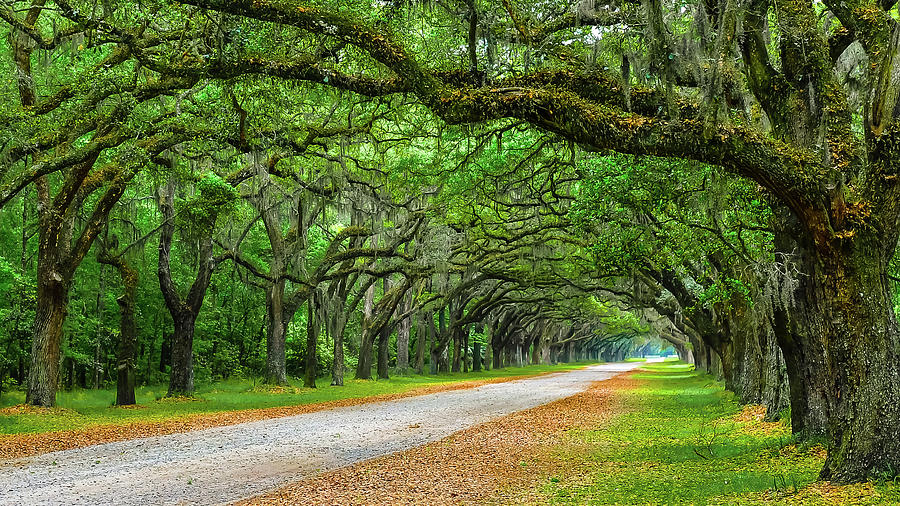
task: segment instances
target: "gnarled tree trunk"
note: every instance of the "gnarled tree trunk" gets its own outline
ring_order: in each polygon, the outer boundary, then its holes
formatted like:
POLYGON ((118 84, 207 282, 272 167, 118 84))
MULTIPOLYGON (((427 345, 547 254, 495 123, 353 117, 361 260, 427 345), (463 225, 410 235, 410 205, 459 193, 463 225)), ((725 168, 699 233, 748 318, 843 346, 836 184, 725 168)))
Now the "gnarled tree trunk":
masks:
POLYGON ((820 477, 841 482, 857 481, 882 472, 896 472, 900 459, 900 334, 893 309, 891 287, 887 275, 887 266, 893 254, 893 248, 886 248, 884 238, 877 231, 858 228, 855 239, 835 242, 830 248, 818 248, 815 261, 822 275, 811 279, 813 292, 821 303, 822 314, 826 316, 824 331, 818 338, 824 342, 831 370, 834 394, 828 420, 829 454, 820 477))
POLYGON ((157 275, 165 303, 173 320, 174 332, 172 337, 170 382, 167 396, 192 395, 194 390, 193 349, 193 341, 196 320, 199 314, 217 262, 213 257, 212 227, 208 227, 199 240, 197 273, 186 297, 182 299, 172 278, 170 256, 175 229, 174 214, 174 180, 170 180, 160 191, 158 205, 163 217, 163 223, 160 228, 160 236, 157 275))

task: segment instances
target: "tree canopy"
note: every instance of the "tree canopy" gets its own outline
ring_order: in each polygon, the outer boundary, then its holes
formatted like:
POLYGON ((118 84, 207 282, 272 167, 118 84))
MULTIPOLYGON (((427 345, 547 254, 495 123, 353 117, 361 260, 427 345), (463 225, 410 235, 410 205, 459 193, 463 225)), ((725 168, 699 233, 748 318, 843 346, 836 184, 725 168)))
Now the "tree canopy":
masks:
POLYGON ((900 70, 900 15, 893 1, 726 0, 721 2, 412 0, 171 0, 129 1, 0 1, 0 29, 8 42, 2 64, 0 131, 0 284, 9 296, 0 309, 4 329, 0 381, 25 387, 30 404, 53 406, 57 388, 117 381, 119 403, 134 403, 134 384, 169 380, 169 395, 191 394, 196 380, 255 374, 276 385, 301 374, 307 387, 325 373, 339 386, 349 366, 360 379, 413 369, 418 373, 583 358, 623 359, 628 354, 668 348, 721 378, 745 402, 764 403, 772 416, 790 405, 792 429, 805 436, 827 436, 829 456, 821 477, 851 482, 900 468, 900 346, 897 242, 900 231, 900 70))

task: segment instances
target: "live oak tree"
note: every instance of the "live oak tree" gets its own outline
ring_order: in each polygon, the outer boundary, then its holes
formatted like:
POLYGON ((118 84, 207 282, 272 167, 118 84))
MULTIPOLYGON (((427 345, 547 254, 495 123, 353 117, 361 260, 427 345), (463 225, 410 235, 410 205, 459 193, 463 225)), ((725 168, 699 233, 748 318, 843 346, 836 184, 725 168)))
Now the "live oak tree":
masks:
MULTIPOLYGON (((761 375, 787 368, 794 431, 827 434, 830 452, 822 477, 848 482, 900 466, 900 376, 895 253, 900 212, 897 192, 898 30, 893 2, 775 1, 668 3, 457 1, 424 2, 195 0, 130 2, 6 2, 0 8, 8 44, 0 176, 0 220, 17 231, 0 239, 23 257, 1 265, 0 274, 34 277, 36 298, 28 401, 47 406, 55 400, 60 349, 85 346, 63 338, 68 296, 84 297, 99 266, 88 253, 104 230, 125 225, 108 218, 124 194, 139 187, 147 194, 175 174, 189 195, 205 181, 184 167, 213 161, 222 176, 259 153, 257 189, 268 176, 289 197, 253 206, 231 194, 220 200, 236 206, 235 220, 208 220, 202 234, 180 218, 174 197, 163 199, 159 262, 195 243, 202 287, 189 302, 204 350, 178 345, 170 379, 189 392, 187 366, 199 356, 202 371, 262 371, 266 356, 259 341, 276 318, 238 307, 264 298, 254 284, 297 287, 296 312, 307 304, 303 371, 307 385, 315 385, 323 327, 334 340, 333 383, 342 384, 345 351, 357 357, 360 376, 370 375, 377 342, 378 376, 388 376, 394 327, 402 344, 415 318, 416 367, 442 369, 464 369, 483 333, 494 365, 601 355, 613 359, 648 345, 647 335, 665 332, 682 355, 716 374, 747 401, 766 400, 776 410, 781 389, 760 389, 761 375), (269 212, 274 235, 301 245, 276 253, 258 217, 269 212), (342 336, 360 321, 361 351, 342 336), (208 260, 235 262, 215 275, 208 260), (208 286, 212 309, 198 311, 208 286), (307 264, 304 269, 279 269, 278 262, 307 264), (613 150, 640 158, 608 156, 613 150)), ((167 319, 150 310, 137 314, 141 345, 150 344, 144 378, 167 319)), ((151 298, 141 276, 136 298, 157 309, 169 300, 185 269, 165 277, 151 298)), ((104 242, 98 256, 115 264, 116 250, 104 242)), ((97 328, 107 311, 97 302, 97 328)), ((272 376, 288 379, 287 363, 272 376)))
POLYGON ((0 16, 8 27, 11 64, 5 66, 18 93, 18 103, 4 113, 3 124, 7 126, 0 207, 30 185, 36 187, 38 223, 37 302, 29 373, 28 402, 47 407, 55 404, 62 329, 68 305, 68 295, 75 274, 104 225, 107 216, 131 180, 161 152, 185 139, 185 128, 166 120, 170 112, 156 99, 193 86, 193 79, 146 79, 134 65, 134 50, 146 50, 161 44, 167 37, 158 33, 135 37, 114 29, 97 39, 90 36, 114 12, 96 11, 97 16, 86 17, 68 3, 60 0, 48 15, 45 1, 30 3, 23 15, 7 3, 0 7, 0 16), (47 57, 41 65, 33 65, 36 51, 63 57, 68 62, 56 63, 47 57), (58 79, 53 77, 59 65, 71 64, 75 70, 58 79), (81 213, 93 208, 87 220, 78 219, 81 213), (82 57, 78 52, 89 49, 91 57, 82 57))
POLYGON ((189 0, 184 3, 317 34, 351 46, 378 64, 380 70, 366 74, 324 65, 316 58, 271 59, 242 55, 209 62, 211 76, 221 67, 238 73, 261 73, 288 79, 315 81, 369 95, 409 93, 447 123, 470 123, 513 117, 591 148, 691 159, 714 164, 759 183, 796 217, 801 260, 809 285, 800 291, 814 332, 791 336, 799 353, 821 347, 830 366, 827 409, 829 456, 821 476, 839 481, 853 481, 895 466, 900 459, 900 375, 897 356, 900 343, 887 269, 897 243, 899 213, 895 147, 900 130, 896 120, 900 73, 896 71, 900 26, 890 14, 895 4, 863 0, 853 2, 755 1, 744 5, 699 3, 677 10, 654 0, 614 10, 600 3, 588 10, 565 8, 557 15, 508 2, 472 6, 507 13, 501 26, 479 27, 471 15, 468 28, 440 40, 469 47, 468 62, 456 60, 457 72, 427 65, 430 48, 413 45, 393 15, 377 22, 363 13, 301 3, 189 0), (524 59, 502 62, 518 70, 518 74, 484 73, 495 54, 479 55, 478 42, 499 30, 507 48, 523 47, 524 59), (547 39, 571 43, 572 49, 539 51, 534 46, 547 39), (602 35, 605 26, 617 27, 621 37, 593 36, 593 27, 602 35), (621 65, 603 64, 604 51, 616 52, 621 65), (621 48, 635 39, 642 50, 622 54, 621 48), (770 22, 778 29, 779 39, 768 38, 770 22), (847 80, 847 67, 862 77, 847 80), (644 22, 632 26, 629 16, 636 16, 644 22))

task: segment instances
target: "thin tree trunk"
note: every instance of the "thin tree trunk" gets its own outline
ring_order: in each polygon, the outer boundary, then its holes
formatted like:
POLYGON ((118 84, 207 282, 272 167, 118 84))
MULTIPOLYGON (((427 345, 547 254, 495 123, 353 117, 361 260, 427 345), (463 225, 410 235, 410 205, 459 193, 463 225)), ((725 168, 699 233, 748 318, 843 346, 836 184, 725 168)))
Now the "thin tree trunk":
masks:
POLYGON ((117 299, 120 310, 120 334, 117 355, 117 390, 116 405, 135 405, 135 356, 137 341, 137 332, 135 314, 135 300, 137 284, 137 272, 123 262, 118 266, 123 284, 123 295, 117 299))
POLYGON ((286 328, 290 320, 285 318, 284 298, 285 282, 283 279, 266 286, 267 329, 266 338, 266 366, 265 383, 273 385, 287 385, 286 362, 286 328))
POLYGON ((332 337, 334 346, 333 351, 334 358, 332 366, 332 386, 344 386, 344 380, 345 361, 344 352, 344 324, 335 325, 332 333, 332 337), (338 326, 342 327, 338 330, 338 326))
POLYGON ((493 364, 492 359, 492 354, 493 324, 489 323, 486 327, 486 334, 484 365, 484 370, 490 370, 493 364))
MULTIPOLYGON (((409 366, 409 345, 412 322, 412 315, 406 317, 398 323, 397 334, 397 370, 399 374, 407 374, 409 366)), ((410 309, 412 305, 412 293, 408 293, 404 298, 404 301, 399 310, 401 314, 407 313, 410 309)))
POLYGON ((371 379, 371 372, 375 335, 370 328, 373 319, 374 301, 374 292, 375 288, 373 283, 366 291, 364 303, 364 310, 362 320, 362 332, 357 367, 355 375, 356 379, 371 379))
MULTIPOLYGON (((377 356, 377 377, 380 379, 389 379, 390 342, 390 338, 392 333, 391 325, 384 325, 379 334, 377 356)), ((390 290, 390 279, 386 276, 383 281, 383 291, 385 298, 390 290)))
POLYGON ((462 364, 463 372, 468 372, 469 369, 468 364, 468 351, 470 332, 469 328, 463 329, 462 339, 462 364))
POLYGON ((183 311, 173 317, 174 323, 174 331, 172 339, 170 381, 167 396, 191 396, 194 390, 193 343, 196 315, 189 311, 183 311))
POLYGON ((415 370, 417 374, 424 374, 424 364, 425 352, 428 336, 427 323, 425 321, 429 314, 425 312, 421 312, 418 316, 417 320, 416 335, 415 370))
POLYGON ((453 331, 452 343, 453 341, 453 356, 451 372, 460 372, 461 368, 462 348, 462 337, 461 332, 453 331))
POLYGON ((105 306, 105 287, 104 266, 102 263, 99 268, 99 282, 97 298, 97 320, 98 324, 97 333, 95 340, 94 355, 94 364, 93 387, 96 390, 101 388, 101 379, 102 367, 100 363, 101 345, 104 332, 103 321, 105 306))
MULTIPOLYGON (((116 358, 116 384, 117 388, 116 405, 135 405, 135 371, 137 340, 137 332, 135 310, 138 279, 138 273, 129 265, 127 261, 119 256, 113 257, 106 250, 105 240, 101 245, 98 261, 103 265, 111 265, 118 271, 123 287, 123 293, 117 300, 120 315, 119 336, 116 358)), ((152 355, 152 343, 148 356, 152 355)))
POLYGON ((304 381, 304 386, 310 388, 316 388, 317 368, 317 345, 320 332, 319 311, 319 306, 316 293, 314 289, 308 300, 307 336, 306 347, 306 357, 304 381))
POLYGON ((157 275, 164 300, 173 320, 174 332, 172 337, 170 383, 167 396, 192 395, 194 388, 193 353, 193 343, 195 323, 207 292, 216 263, 213 258, 212 229, 199 240, 197 273, 186 298, 182 299, 172 278, 170 257, 175 228, 174 217, 174 180, 170 180, 160 191, 158 204, 163 217, 163 223, 160 229, 160 236, 157 275))

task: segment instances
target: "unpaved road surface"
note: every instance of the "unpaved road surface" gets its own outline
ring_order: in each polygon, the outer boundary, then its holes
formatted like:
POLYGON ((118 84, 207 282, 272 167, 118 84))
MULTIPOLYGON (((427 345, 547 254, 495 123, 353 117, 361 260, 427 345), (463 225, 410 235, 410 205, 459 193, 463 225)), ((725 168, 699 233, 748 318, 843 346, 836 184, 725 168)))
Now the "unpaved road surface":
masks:
POLYGON ((579 370, 449 392, 341 408, 184 433, 105 444, 47 454, 0 463, 0 505, 54 504, 77 505, 219 504, 257 495, 311 475, 438 440, 458 431, 498 417, 540 405, 584 391, 592 382, 606 379, 637 367, 639 363, 602 364, 579 370))

